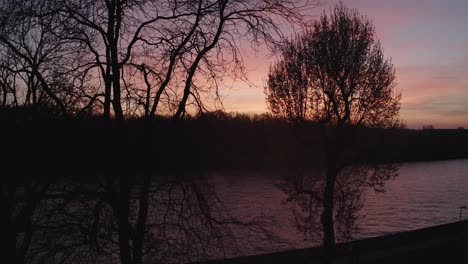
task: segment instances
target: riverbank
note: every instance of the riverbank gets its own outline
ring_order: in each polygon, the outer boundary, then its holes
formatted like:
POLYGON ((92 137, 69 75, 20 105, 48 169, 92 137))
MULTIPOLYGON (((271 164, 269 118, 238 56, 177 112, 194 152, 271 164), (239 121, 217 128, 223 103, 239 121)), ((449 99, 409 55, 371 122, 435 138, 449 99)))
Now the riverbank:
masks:
MULTIPOLYGON (((391 263, 465 263, 468 259, 466 252, 468 241, 468 220, 456 222, 412 231, 403 232, 390 235, 353 241, 351 242, 339 244, 337 247, 334 263, 350 263, 375 264, 380 263, 384 264, 391 263)), ((217 260, 202 262, 196 264, 247 264, 268 263, 272 264, 289 263, 300 264, 321 263, 323 256, 323 249, 319 247, 312 248, 293 250, 282 252, 233 258, 222 260, 217 260)))

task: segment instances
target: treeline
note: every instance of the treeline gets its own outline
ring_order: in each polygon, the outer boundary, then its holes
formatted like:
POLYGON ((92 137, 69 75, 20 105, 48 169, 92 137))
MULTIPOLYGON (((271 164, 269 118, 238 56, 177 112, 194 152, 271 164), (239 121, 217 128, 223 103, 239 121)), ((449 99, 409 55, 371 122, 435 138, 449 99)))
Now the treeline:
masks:
POLYGON ((0 115, 4 165, 14 168, 11 164, 36 170, 42 168, 50 173, 59 168, 60 173, 83 173, 91 170, 95 171, 122 170, 134 171, 145 170, 157 171, 253 168, 283 168, 320 165, 328 143, 322 139, 332 133, 343 133, 345 149, 344 158, 350 164, 365 162, 400 162, 468 158, 468 131, 459 129, 445 130, 376 129, 354 127, 337 129, 306 122, 300 125, 292 125, 287 121, 267 115, 229 115, 221 112, 209 113, 194 119, 176 120, 163 117, 149 120, 135 119, 124 121, 111 121, 98 118, 72 120, 22 112, 10 113, 4 111, 0 115))
POLYGON ((419 130, 413 130, 406 129, 393 133, 390 141, 386 142, 385 146, 394 145, 393 159, 400 162, 417 161, 428 161, 454 159, 464 159, 468 158, 468 131, 463 129, 435 129, 429 130, 425 129, 419 130))

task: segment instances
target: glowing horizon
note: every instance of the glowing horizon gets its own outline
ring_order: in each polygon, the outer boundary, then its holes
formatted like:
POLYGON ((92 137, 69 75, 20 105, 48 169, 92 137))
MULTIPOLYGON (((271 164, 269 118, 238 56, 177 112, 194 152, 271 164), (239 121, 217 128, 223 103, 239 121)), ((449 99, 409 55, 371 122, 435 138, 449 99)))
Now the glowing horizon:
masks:
MULTIPOLYGON (((380 1, 364 0, 348 0, 343 2, 350 8, 357 8, 360 13, 368 17, 373 23, 384 50, 385 57, 392 59, 397 75, 398 87, 403 96, 400 116, 407 126, 411 128, 419 128, 423 125, 433 125, 437 128, 450 128, 463 127, 468 128, 468 36, 464 27, 468 24, 468 2, 464 0, 430 1, 414 0, 410 1, 398 0, 384 0, 380 1)), ((264 81, 267 76, 269 66, 272 60, 265 52, 248 52, 245 57, 247 73, 252 85, 241 82, 234 82, 232 89, 224 89, 222 95, 226 111, 253 113, 267 112, 263 90, 264 81)), ((313 10, 315 16, 326 10, 338 1, 334 0, 313 10)))

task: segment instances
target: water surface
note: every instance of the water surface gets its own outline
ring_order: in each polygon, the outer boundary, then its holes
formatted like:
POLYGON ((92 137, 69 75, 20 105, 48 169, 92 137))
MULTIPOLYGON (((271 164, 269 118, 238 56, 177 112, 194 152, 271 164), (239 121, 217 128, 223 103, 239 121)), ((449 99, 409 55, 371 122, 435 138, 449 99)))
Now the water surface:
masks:
MULTIPOLYGON (((402 164, 399 170, 399 177, 386 183, 386 193, 376 193, 372 190, 367 190, 363 209, 360 211, 359 230, 353 237, 358 238, 364 238, 417 229, 430 226, 452 222, 459 220, 460 206, 468 206, 468 160, 445 161, 410 163, 402 164)), ((245 218, 264 215, 273 221, 267 225, 268 229, 276 233, 280 238, 289 243, 285 245, 272 247, 258 241, 257 246, 253 248, 245 248, 245 253, 260 253, 295 248, 301 248, 316 245, 321 241, 311 241, 305 240, 302 234, 297 231, 291 221, 291 212, 284 202, 286 196, 276 185, 281 182, 281 176, 277 173, 258 171, 236 171, 234 172, 215 172, 211 176, 217 192, 222 200, 235 216, 245 218)), ((249 234, 244 240, 255 241, 255 235, 249 234)), ((461 218, 468 219, 468 209, 461 218)))

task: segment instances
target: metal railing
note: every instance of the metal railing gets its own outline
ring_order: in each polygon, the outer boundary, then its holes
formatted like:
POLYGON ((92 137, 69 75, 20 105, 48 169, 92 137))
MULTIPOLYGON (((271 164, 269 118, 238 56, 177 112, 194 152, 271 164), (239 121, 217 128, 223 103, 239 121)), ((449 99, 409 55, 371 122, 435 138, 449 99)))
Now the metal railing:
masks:
POLYGON ((463 209, 467 209, 467 207, 465 206, 460 206, 459 209, 460 207, 459 217, 459 221, 463 220, 462 219, 462 215, 463 209))

